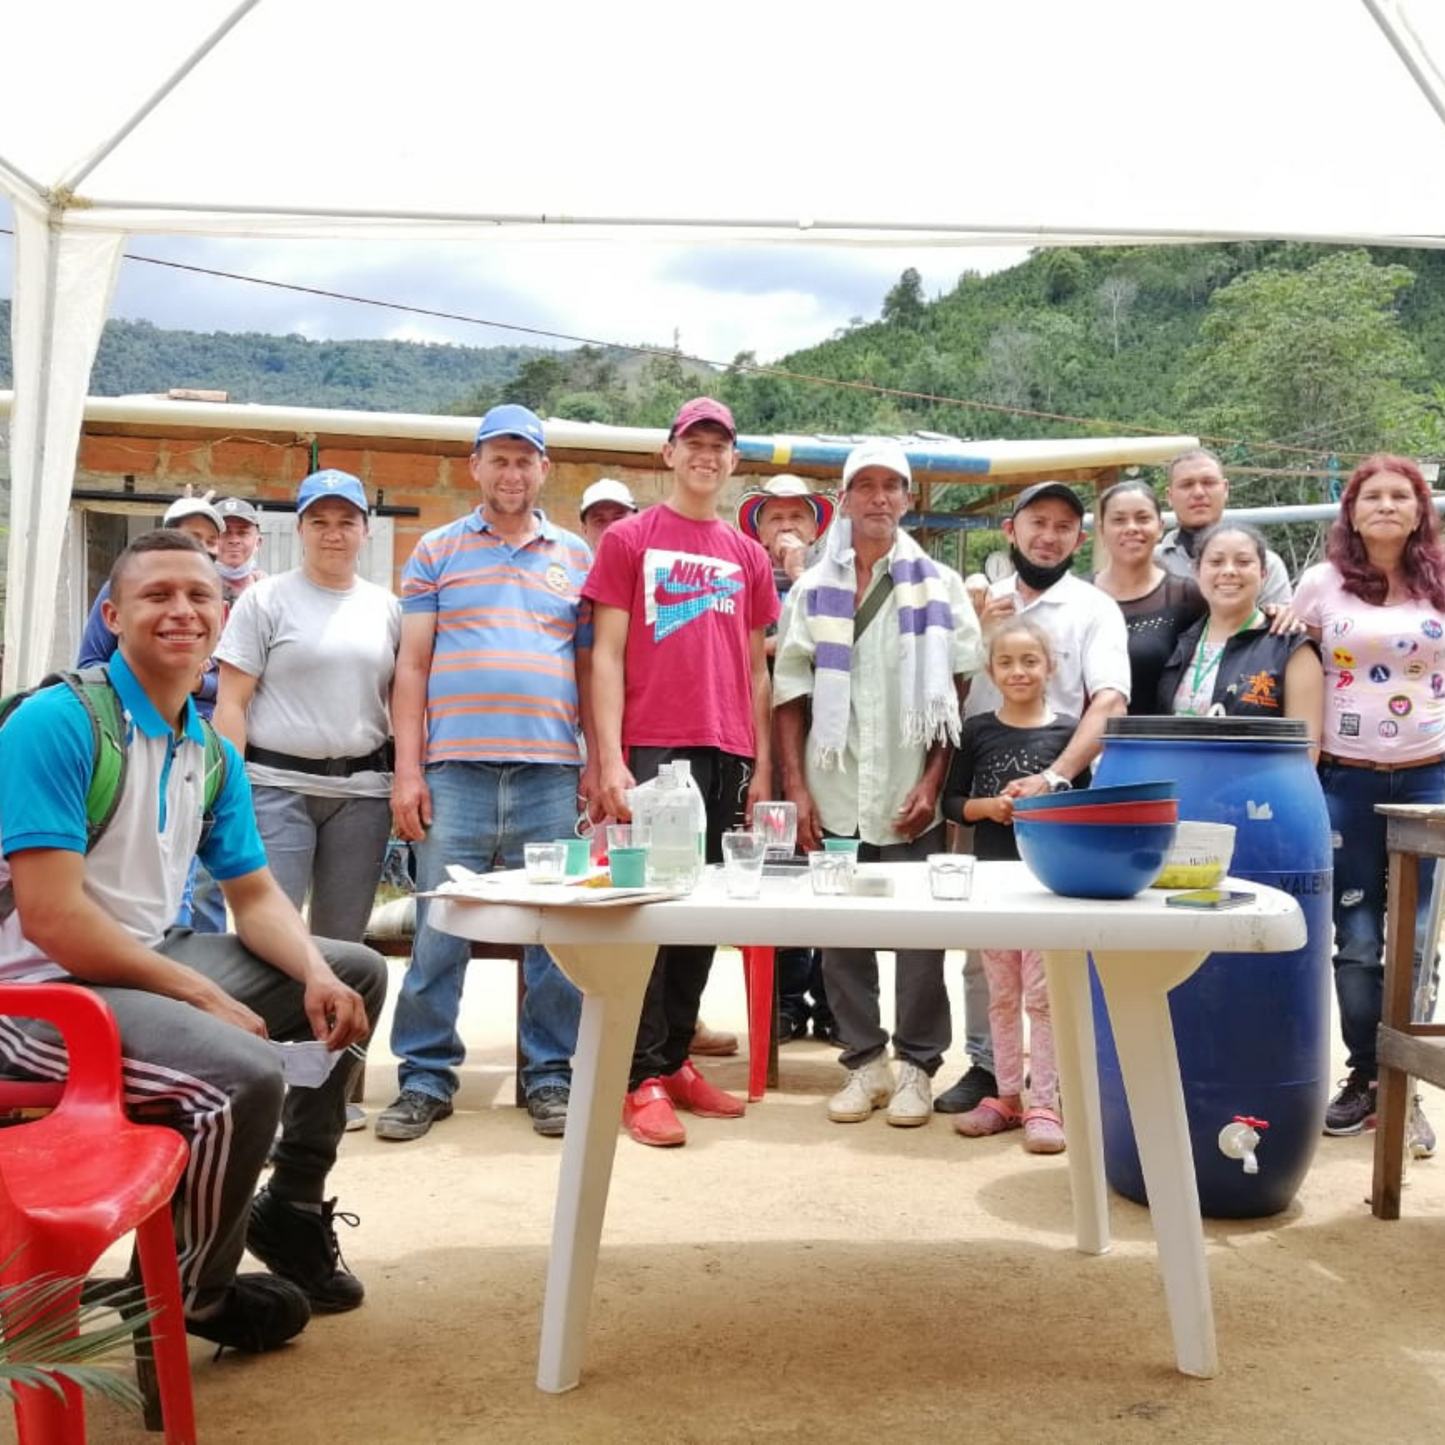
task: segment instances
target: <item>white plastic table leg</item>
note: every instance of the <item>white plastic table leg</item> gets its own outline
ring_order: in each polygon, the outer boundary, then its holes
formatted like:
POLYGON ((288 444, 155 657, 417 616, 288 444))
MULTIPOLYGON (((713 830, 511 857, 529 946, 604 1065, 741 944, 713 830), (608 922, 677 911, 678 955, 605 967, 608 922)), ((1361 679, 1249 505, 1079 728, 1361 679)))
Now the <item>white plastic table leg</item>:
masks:
POLYGON ((560 968, 584 993, 560 1170, 542 1322, 537 1384, 545 1392, 562 1393, 578 1386, 615 1150, 642 1003, 656 953, 656 944, 548 946, 560 968))
POLYGON ((1106 998, 1152 1217, 1179 1371, 1206 1379, 1217 1374, 1218 1364, 1211 1296, 1196 1178, 1167 991, 1198 968, 1198 953, 1128 954, 1095 951, 1094 961, 1106 998))
POLYGON ((1077 1248, 1084 1253, 1103 1254, 1110 1248, 1107 1188, 1104 1164, 1101 1111, 1087 957, 1083 951, 1045 951, 1044 957, 1061 1091, 1065 1105, 1066 1135, 1077 1248))

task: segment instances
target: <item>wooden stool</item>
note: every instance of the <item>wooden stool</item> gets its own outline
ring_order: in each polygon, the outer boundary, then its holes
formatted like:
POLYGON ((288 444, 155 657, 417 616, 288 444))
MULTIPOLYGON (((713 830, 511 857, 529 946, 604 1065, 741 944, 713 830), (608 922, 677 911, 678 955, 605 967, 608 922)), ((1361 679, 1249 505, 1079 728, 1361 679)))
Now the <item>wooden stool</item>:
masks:
MULTIPOLYGON (((1420 859, 1445 857, 1445 805, 1389 804, 1376 807, 1387 819, 1388 871, 1385 970, 1381 1018, 1377 1035, 1378 1088, 1375 1148, 1371 1205, 1376 1218, 1399 1219, 1406 1129, 1410 1104, 1411 1076, 1445 1087, 1445 1025, 1413 1021, 1413 984, 1420 859)), ((1436 939, 1426 941, 1433 950, 1436 939)))

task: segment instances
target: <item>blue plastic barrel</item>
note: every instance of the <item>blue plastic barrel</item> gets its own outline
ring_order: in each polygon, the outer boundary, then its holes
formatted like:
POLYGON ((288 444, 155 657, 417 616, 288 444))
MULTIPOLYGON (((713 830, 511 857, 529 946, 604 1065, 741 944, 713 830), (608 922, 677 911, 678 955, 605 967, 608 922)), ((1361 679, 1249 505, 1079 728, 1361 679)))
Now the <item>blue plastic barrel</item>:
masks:
MULTIPOLYGON (((1278 718, 1127 717, 1110 719, 1094 781, 1100 785, 1169 778, 1178 783, 1180 819, 1229 823, 1237 830, 1230 875, 1278 888, 1297 898, 1308 925, 1306 946, 1288 954, 1211 954, 1193 976, 1169 994, 1202 1213, 1215 1218, 1264 1217, 1284 1210, 1297 1194, 1321 1136, 1328 1093, 1331 977, 1331 835, 1326 805, 1310 756, 1304 723, 1278 718), (1219 1131, 1238 1115, 1264 1119, 1256 1176, 1244 1173, 1240 1160, 1227 1158, 1218 1147, 1219 1131)), ((1147 1201, 1113 1037, 1099 984, 1092 979, 1107 1179, 1115 1190, 1134 1201, 1147 1201)))

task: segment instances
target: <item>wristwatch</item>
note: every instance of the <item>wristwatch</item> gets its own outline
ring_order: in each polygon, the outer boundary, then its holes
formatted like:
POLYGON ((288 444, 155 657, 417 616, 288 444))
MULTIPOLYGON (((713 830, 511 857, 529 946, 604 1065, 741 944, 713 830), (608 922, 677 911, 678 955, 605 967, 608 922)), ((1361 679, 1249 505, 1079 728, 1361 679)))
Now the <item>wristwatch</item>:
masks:
POLYGON ((1040 774, 1047 785, 1050 792, 1055 793, 1070 790, 1072 786, 1070 781, 1051 769, 1044 769, 1040 774))

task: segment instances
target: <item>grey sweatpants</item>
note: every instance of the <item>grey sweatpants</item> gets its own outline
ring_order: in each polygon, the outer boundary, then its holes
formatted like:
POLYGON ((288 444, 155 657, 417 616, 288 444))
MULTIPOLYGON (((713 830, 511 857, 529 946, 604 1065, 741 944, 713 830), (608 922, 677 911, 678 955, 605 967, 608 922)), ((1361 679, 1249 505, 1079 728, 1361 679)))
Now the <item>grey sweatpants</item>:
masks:
MULTIPOLYGON (((352 1070, 343 1060, 320 1088, 285 1090, 277 1057, 268 1042, 179 1001, 138 990, 97 985, 93 990, 108 1003, 120 1028, 126 1109, 136 1121, 169 1126, 185 1136, 191 1152, 173 1203, 183 1298, 188 1312, 213 1303, 234 1277, 243 1255, 250 1204, 280 1121, 284 1129, 275 1149, 274 1187, 288 1197, 321 1200, 344 1127, 346 1092, 352 1070)), ((271 1039, 300 1040, 314 1037, 303 1010, 303 987, 253 954, 233 935, 196 934, 187 929, 171 929, 157 951, 195 968, 264 1019, 271 1039)), ((0 1069, 45 1079, 64 1077, 66 1056, 47 1025, 0 1018, 0 1069)), ((373 1028, 384 1003, 387 977, 383 958, 360 945, 317 938, 317 946, 340 979, 360 993, 373 1028)))
MULTIPOLYGON (((897 1057, 915 1063, 932 1078, 952 1040, 952 1018, 944 976, 944 952, 940 950, 898 950, 895 955, 895 1029, 892 1040, 897 1057)), ((890 1037, 881 1024, 877 953, 871 949, 822 949, 824 984, 843 1048, 840 1061, 845 1068, 858 1069, 885 1051, 890 1037)), ((908 844, 882 847, 861 843, 859 861, 913 861, 942 850, 943 830, 940 825, 908 844)))

